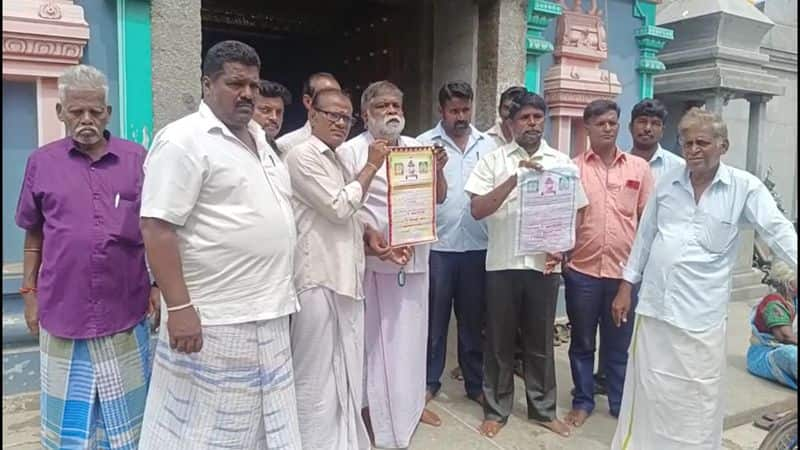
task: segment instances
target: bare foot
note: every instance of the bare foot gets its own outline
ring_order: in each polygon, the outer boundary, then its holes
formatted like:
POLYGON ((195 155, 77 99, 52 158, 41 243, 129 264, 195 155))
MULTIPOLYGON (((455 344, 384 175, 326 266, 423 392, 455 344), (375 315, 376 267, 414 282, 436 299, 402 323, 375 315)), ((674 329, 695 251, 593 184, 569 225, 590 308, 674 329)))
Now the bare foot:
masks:
POLYGON ((579 409, 572 409, 563 420, 570 425, 576 427, 581 427, 585 422, 590 415, 587 411, 579 409))
POLYGON ((564 437, 570 437, 570 430, 569 426, 560 420, 554 419, 555 420, 545 422, 541 421, 537 421, 533 420, 533 422, 554 432, 564 437))
POLYGON ((494 438, 504 426, 506 424, 495 420, 484 420, 480 426, 479 429, 481 435, 491 438, 494 438))
POLYGON ((464 380, 462 372, 460 366, 458 366, 453 369, 452 369, 450 373, 451 377, 452 378, 458 381, 462 381, 464 380))
POLYGON ((426 390, 426 394, 425 399, 426 405, 434 396, 434 394, 429 391, 426 390))
POLYGON ((441 425, 441 419, 433 412, 425 408, 422 413, 420 420, 420 422, 432 426, 437 427, 441 425))

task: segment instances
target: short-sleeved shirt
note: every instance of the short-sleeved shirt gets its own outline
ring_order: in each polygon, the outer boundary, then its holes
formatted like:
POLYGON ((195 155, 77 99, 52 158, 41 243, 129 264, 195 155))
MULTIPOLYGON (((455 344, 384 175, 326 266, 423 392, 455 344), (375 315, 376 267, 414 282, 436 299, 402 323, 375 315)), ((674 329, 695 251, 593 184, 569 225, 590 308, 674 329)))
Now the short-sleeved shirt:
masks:
POLYGON ((364 191, 359 181, 346 182, 342 168, 333 150, 313 134, 308 140, 294 147, 285 160, 291 179, 293 190, 293 203, 298 235, 298 243, 295 258, 295 285, 298 292, 317 287, 324 287, 342 296, 360 300, 364 298, 363 285, 365 262, 363 237, 364 227, 356 216, 364 201, 364 191))
POLYGON ((475 220, 471 214, 470 199, 464 190, 464 186, 472 171, 481 157, 487 155, 496 148, 495 142, 487 136, 471 126, 471 132, 466 148, 463 152, 446 133, 439 122, 436 127, 418 136, 417 140, 426 145, 441 144, 447 153, 448 161, 444 168, 444 173, 447 183, 447 195, 444 202, 436 207, 437 234, 438 241, 432 244, 432 251, 459 252, 487 250, 487 231, 485 222, 475 220))
POLYGON ((653 179, 648 163, 643 159, 617 150, 613 163, 608 168, 596 153, 590 149, 573 159, 580 170, 582 184, 589 201, 588 207, 579 215, 575 247, 571 253, 569 267, 584 274, 597 278, 621 279, 634 241, 639 220, 650 193, 653 189, 653 179))
POLYGON ((43 230, 42 261, 37 282, 37 295, 40 326, 54 336, 72 339, 89 339, 111 335, 131 328, 143 319, 147 311, 150 283, 145 261, 145 251, 138 221, 142 180, 142 167, 146 151, 139 144, 114 137, 106 132, 106 153, 94 163, 88 156, 76 149, 73 140, 68 137, 43 146, 32 153, 28 160, 16 214, 16 224, 26 230, 43 230))
MULTIPOLYGON (((551 147, 542 139, 539 149, 532 157, 515 142, 502 146, 481 159, 476 166, 465 186, 467 194, 486 195, 517 172, 520 161, 528 159, 539 163, 545 170, 555 167, 575 166, 567 155, 551 147)), ((484 219, 488 226, 488 244, 486 264, 486 271, 530 269, 542 272, 545 268, 546 253, 521 256, 516 255, 515 239, 519 214, 519 203, 518 192, 515 188, 496 211, 484 219)), ((586 206, 586 197, 580 184, 576 182, 576 211, 586 206)), ((559 266, 555 272, 561 271, 559 266)))
POLYGON ((493 126, 484 133, 489 136, 494 142, 495 148, 499 148, 512 142, 505 137, 502 128, 502 121, 498 118, 493 126))
POLYGON ((198 111, 168 125, 156 137, 146 160, 141 217, 156 218, 173 224, 177 233, 184 277, 192 301, 199 309, 203 325, 228 325, 276 318, 297 312, 298 304, 293 283, 293 260, 296 241, 295 223, 291 205, 291 187, 287 169, 266 142, 263 131, 253 120, 247 127, 257 146, 257 155, 243 143, 219 120, 205 103, 201 103, 198 111))
MULTIPOLYGON (((384 162, 376 173, 368 189, 368 196, 358 214, 359 220, 363 223, 384 234, 388 239, 388 185, 386 167, 384 162)), ((342 165, 346 181, 353 181, 366 165, 369 145, 376 139, 366 131, 342 144, 336 151, 338 159, 342 165)), ((422 244, 413 247, 414 253, 411 259, 404 267, 405 273, 428 273, 430 244, 422 244)), ((383 261, 374 256, 367 256, 366 269, 373 272, 385 274, 397 274, 400 268, 395 264, 389 261, 383 261)), ((398 145, 403 146, 418 146, 423 145, 418 141, 410 137, 400 136, 398 145)))
POLYGON ((654 179, 654 184, 657 184, 663 175, 678 168, 685 168, 685 162, 683 158, 663 148, 659 144, 658 148, 649 161, 649 165, 654 179))

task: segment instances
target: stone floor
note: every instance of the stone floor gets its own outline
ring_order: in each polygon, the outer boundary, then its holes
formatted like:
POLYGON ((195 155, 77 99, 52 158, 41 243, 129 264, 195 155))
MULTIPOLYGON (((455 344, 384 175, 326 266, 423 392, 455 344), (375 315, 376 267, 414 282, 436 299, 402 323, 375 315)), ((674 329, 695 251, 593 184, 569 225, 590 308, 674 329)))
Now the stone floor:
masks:
MULTIPOLYGON (((588 450, 608 448, 615 428, 615 421, 608 413, 604 396, 599 398, 596 412, 585 425, 569 438, 562 438, 526 421, 524 399, 518 394, 513 415, 504 429, 495 439, 488 439, 479 435, 476 429, 483 417, 480 408, 464 396, 462 386, 446 374, 455 364, 455 344, 451 338, 447 368, 441 393, 430 405, 443 421, 443 425, 438 428, 421 425, 414 436, 411 450, 479 450, 507 449, 588 450)), ((796 392, 754 377, 746 373, 744 355, 748 344, 749 330, 747 323, 749 303, 732 303, 730 307, 728 347, 726 430, 724 436, 724 448, 731 450, 756 449, 766 433, 752 426, 752 420, 765 412, 787 410, 796 404, 796 392)), ((38 429, 38 399, 36 395, 25 394, 3 398, 3 449, 37 449, 38 429)), ((566 344, 556 348, 557 365, 556 369, 559 377, 559 414, 564 415, 569 405, 569 391, 571 387, 566 344)), ((522 392, 521 380, 517 379, 517 392, 522 392)))

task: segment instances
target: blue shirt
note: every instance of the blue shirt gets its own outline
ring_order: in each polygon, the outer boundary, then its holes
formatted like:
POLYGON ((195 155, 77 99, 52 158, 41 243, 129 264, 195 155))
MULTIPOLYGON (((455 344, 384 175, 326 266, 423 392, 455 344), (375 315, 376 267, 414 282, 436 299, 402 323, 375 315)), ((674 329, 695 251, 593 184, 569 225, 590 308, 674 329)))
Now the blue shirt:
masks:
POLYGON ((432 251, 451 252, 463 252, 487 249, 487 233, 486 224, 482 221, 476 221, 471 214, 470 199, 464 191, 464 187, 478 161, 498 147, 493 139, 471 126, 471 133, 465 151, 461 150, 445 132, 440 123, 436 127, 418 136, 417 140, 426 145, 441 144, 447 152, 448 158, 444 173, 448 186, 447 196, 444 203, 437 205, 437 227, 438 241, 432 245, 432 251))

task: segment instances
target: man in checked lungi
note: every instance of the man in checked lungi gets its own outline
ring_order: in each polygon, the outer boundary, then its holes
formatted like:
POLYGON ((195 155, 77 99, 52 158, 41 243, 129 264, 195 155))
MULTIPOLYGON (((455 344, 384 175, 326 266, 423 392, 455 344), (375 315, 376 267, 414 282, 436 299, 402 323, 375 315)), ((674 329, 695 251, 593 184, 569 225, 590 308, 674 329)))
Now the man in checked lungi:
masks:
POLYGON ((301 449, 289 332, 289 315, 299 310, 293 282, 293 260, 296 243, 295 223, 291 203, 291 187, 287 170, 266 140, 263 130, 252 118, 259 85, 260 58, 252 47, 237 41, 223 41, 208 49, 202 68, 203 99, 198 111, 166 126, 156 137, 146 160, 141 215, 148 260, 166 302, 167 320, 159 338, 139 449, 301 449))
POLYGON ((112 136, 106 129, 111 113, 106 76, 93 67, 80 65, 68 69, 58 80, 59 99, 56 108, 59 119, 65 124, 68 136, 50 143, 34 151, 28 159, 16 213, 16 223, 25 230, 22 294, 27 325, 32 335, 39 335, 41 356, 41 446, 48 449, 137 449, 150 373, 150 359, 148 310, 157 311, 158 289, 151 287, 145 262, 145 252, 138 221, 145 149, 138 144, 112 136))

